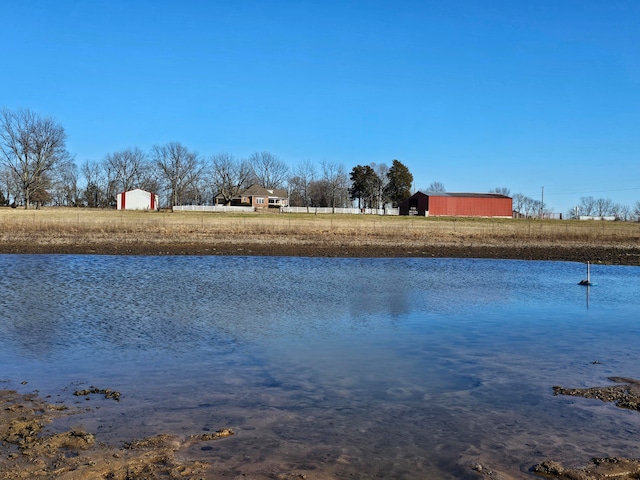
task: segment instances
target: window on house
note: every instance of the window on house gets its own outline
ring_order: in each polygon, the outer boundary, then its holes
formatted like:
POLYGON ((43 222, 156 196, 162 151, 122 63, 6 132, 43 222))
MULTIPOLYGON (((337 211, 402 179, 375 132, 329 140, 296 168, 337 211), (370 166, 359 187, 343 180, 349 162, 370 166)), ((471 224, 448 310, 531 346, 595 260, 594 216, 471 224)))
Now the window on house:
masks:
POLYGON ((256 204, 264 204, 264 198, 262 197, 257 197, 256 200, 256 204))

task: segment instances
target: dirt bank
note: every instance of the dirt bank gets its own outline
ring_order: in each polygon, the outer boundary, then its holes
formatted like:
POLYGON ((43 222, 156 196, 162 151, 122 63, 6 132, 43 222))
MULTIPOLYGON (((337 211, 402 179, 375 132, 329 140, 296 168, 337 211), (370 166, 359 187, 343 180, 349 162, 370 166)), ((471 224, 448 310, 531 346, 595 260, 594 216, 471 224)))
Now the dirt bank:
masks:
POLYGON ((355 257, 385 257, 389 258, 414 257, 463 258, 486 258, 532 260, 577 261, 617 265, 640 265, 640 247, 553 245, 528 245, 524 246, 508 245, 453 245, 403 244, 397 245, 332 242, 327 245, 326 238, 316 243, 290 243, 285 239, 277 238, 271 242, 263 241, 259 243, 241 242, 218 242, 213 243, 191 242, 172 243, 144 242, 97 242, 54 244, 28 243, 14 244, 0 243, 0 253, 39 254, 96 254, 119 255, 228 255, 255 256, 355 257))

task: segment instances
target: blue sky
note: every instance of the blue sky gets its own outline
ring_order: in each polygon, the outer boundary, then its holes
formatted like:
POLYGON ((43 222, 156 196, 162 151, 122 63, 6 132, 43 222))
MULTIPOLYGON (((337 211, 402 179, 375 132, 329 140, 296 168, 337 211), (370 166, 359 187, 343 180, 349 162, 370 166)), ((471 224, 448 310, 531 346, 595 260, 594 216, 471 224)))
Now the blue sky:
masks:
POLYGON ((449 191, 482 192, 501 185, 538 199, 544 186, 545 204, 563 213, 583 196, 605 197, 630 206, 640 198, 640 0, 579 0, 317 1, 38 1, 6 0, 0 3, 0 59, 0 107, 25 108, 54 117, 68 132, 68 148, 78 162, 101 159, 110 152, 136 146, 148 151, 152 145, 178 141, 206 156, 226 151, 242 158, 256 151, 270 151, 292 166, 304 160, 340 162, 349 170, 357 164, 403 162, 412 172, 418 189, 440 180, 449 191))

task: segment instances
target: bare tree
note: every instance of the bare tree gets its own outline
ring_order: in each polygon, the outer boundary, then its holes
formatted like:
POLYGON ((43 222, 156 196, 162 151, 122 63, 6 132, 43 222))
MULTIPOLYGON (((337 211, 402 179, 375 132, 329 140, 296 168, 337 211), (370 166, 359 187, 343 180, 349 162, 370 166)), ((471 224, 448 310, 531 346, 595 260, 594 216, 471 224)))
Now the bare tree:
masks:
POLYGON ((321 179, 310 182, 309 187, 309 207, 330 207, 329 190, 328 182, 325 179, 321 179))
POLYGON ((0 185, 6 206, 13 202, 14 207, 19 200, 18 198, 20 190, 15 172, 14 171, 3 166, 0 169, 0 185))
POLYGON ((594 208, 595 210, 595 215, 601 217, 613 215, 615 212, 615 206, 612 200, 607 198, 607 199, 603 198, 599 198, 595 200, 594 208))
POLYGON ((310 188, 317 174, 315 166, 310 160, 306 160, 297 166, 294 170, 294 176, 289 179, 288 183, 290 191, 290 204, 293 206, 302 206, 308 208, 311 204, 310 188))
POLYGON ((620 220, 624 221, 628 221, 631 220, 632 216, 632 209, 628 205, 624 205, 618 204, 615 209, 616 211, 616 217, 620 220))
POLYGON ((634 205, 632 211, 632 215, 633 217, 636 221, 640 221, 640 201, 637 201, 634 205))
MULTIPOLYGON (((512 198, 512 209, 527 218, 532 218, 534 217, 542 219, 552 217, 552 212, 545 203, 544 206, 541 200, 536 200, 530 197, 520 193, 515 193, 512 198)), ((495 190, 488 193, 497 193, 495 190)), ((499 194, 507 196, 504 192, 499 194)), ((569 216, 572 216, 571 211, 569 211, 569 216)))
POLYGON ((225 205, 229 205, 232 199, 248 186, 248 182, 251 177, 251 169, 246 160, 240 160, 227 153, 220 153, 212 157, 211 162, 211 181, 213 188, 213 195, 218 196, 222 199, 225 205))
POLYGON ((288 177, 288 167, 284 162, 274 155, 268 152, 255 152, 249 158, 249 163, 256 182, 261 186, 268 189, 278 189, 283 187, 288 177))
POLYGON ((155 163, 147 160, 143 165, 142 171, 138 187, 149 192, 153 192, 156 193, 162 191, 161 180, 161 172, 159 166, 155 163))
POLYGON ((595 199, 591 196, 587 197, 581 197, 579 200, 578 210, 580 215, 590 216, 594 214, 595 208, 595 199))
POLYGON ((488 191, 490 192, 488 193, 494 193, 502 195, 509 197, 510 195, 510 189, 506 187, 497 187, 488 191))
POLYGON ((106 169, 106 162, 86 161, 81 166, 81 173, 85 181, 84 201, 88 207, 107 207, 109 204, 109 182, 108 173, 106 169))
POLYGON ((78 168, 74 161, 67 160, 61 163, 52 174, 52 188, 51 193, 54 204, 60 206, 78 206, 81 200, 81 194, 78 185, 79 177, 78 168))
POLYGON ((445 187, 443 183, 438 181, 435 181, 431 183, 427 189, 428 192, 442 193, 446 191, 445 187))
MULTIPOLYGON (((120 191, 127 191, 136 188, 142 188, 145 171, 147 168, 147 156, 141 149, 135 147, 112 153, 107 155, 105 159, 106 168, 108 173, 108 178, 114 182, 114 187, 120 191)), ((110 192, 115 195, 116 192, 110 192)))
POLYGON ((541 201, 532 198, 527 196, 525 196, 522 201, 523 212, 528 219, 534 216, 539 216, 541 207, 541 201))
POLYGON ((349 178, 345 170, 343 165, 332 162, 323 161, 321 165, 323 176, 327 191, 325 195, 329 206, 334 208, 347 206, 349 194, 348 190, 349 178))
POLYGON ((177 142, 171 142, 162 146, 155 145, 152 149, 152 158, 159 170, 161 178, 165 183, 170 195, 170 202, 172 206, 177 205, 182 205, 188 191, 194 189, 202 172, 202 166, 198 155, 177 142))
POLYGON ((524 214, 524 205, 526 196, 524 194, 520 193, 515 193, 512 198, 512 204, 513 210, 521 214, 524 214))
POLYGON ((379 164, 371 163, 370 165, 372 169, 376 172, 377 176, 376 195, 376 208, 382 208, 387 201, 386 188, 389 181, 387 175, 389 171, 389 167, 384 163, 379 164))
POLYGON ((15 112, 3 108, 0 114, 0 164, 11 170, 19 181, 21 192, 24 198, 26 209, 30 207, 32 194, 43 191, 47 174, 56 168, 59 163, 69 158, 66 148, 66 134, 63 127, 58 124, 51 118, 38 115, 28 110, 19 110, 15 112))

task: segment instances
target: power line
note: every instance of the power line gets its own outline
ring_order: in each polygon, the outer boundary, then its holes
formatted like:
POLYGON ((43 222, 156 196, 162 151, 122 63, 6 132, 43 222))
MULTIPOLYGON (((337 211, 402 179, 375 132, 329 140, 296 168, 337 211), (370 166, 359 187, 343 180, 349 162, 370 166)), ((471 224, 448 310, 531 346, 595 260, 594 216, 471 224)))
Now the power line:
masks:
MULTIPOLYGON (((554 192, 552 187, 545 186, 545 195, 548 196, 574 195, 581 194, 590 194, 612 192, 616 192, 635 191, 640 190, 640 187, 614 188, 597 189, 589 190, 570 191, 566 191, 554 192)), ((537 189, 530 189, 531 195, 538 195, 540 191, 537 189)))
POLYGON ((618 192, 631 191, 640 190, 640 187, 633 187, 631 188, 627 188, 607 189, 591 190, 579 191, 567 192, 549 193, 546 194, 550 195, 567 195, 584 194, 595 193, 614 192, 618 192))

